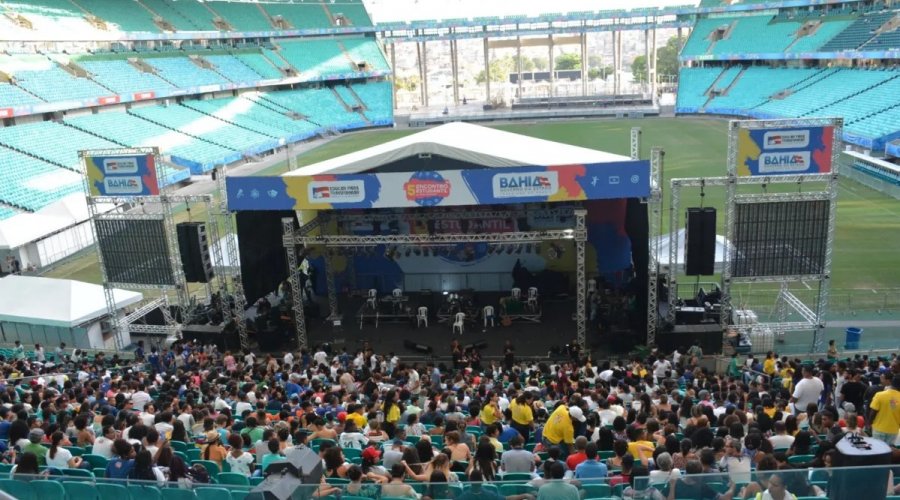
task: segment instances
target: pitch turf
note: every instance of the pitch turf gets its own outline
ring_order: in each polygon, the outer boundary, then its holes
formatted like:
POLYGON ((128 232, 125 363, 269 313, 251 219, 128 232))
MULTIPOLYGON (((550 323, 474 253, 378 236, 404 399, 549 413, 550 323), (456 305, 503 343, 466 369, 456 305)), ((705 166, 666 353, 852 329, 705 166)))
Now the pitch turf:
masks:
MULTIPOLYGON (((668 185, 671 178, 722 176, 726 169, 726 121, 713 119, 662 118, 658 119, 547 122, 525 123, 497 126, 501 129, 565 143, 629 155, 629 131, 634 125, 642 128, 642 158, 648 158, 651 146, 660 147, 666 151, 664 169, 665 205, 663 225, 665 231, 668 227, 668 185)), ((833 265, 832 289, 841 289, 881 289, 900 287, 900 202, 854 182, 842 179, 840 183, 833 265)), ((419 129, 399 129, 350 134, 311 150, 299 157, 298 166, 307 165, 414 133, 419 129)), ((61 267, 50 276, 99 281, 95 258, 92 253, 61 267)), ((721 208, 724 192, 720 189, 708 189, 703 200, 704 205, 721 208)), ((697 206, 701 202, 698 190, 683 190, 680 207, 697 206)), ((284 172, 286 165, 280 163, 263 172, 273 175, 284 172)), ((798 189, 795 185, 786 189, 798 189)))

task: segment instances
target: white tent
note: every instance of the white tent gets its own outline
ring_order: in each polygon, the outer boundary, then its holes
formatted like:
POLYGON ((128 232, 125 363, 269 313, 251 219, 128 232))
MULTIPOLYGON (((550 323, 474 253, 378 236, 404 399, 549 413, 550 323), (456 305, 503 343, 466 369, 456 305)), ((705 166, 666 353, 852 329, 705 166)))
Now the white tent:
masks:
POLYGON ((284 176, 306 176, 324 174, 350 174, 364 172, 392 162, 418 155, 436 155, 489 167, 512 167, 530 165, 565 165, 629 161, 630 157, 545 140, 477 125, 459 122, 452 122, 379 145, 324 161, 289 172, 284 176))
MULTIPOLYGON (((0 296, 8 299, 0 301, 0 322, 9 322, 72 328, 92 321, 107 315, 107 307, 102 286, 73 280, 10 275, 0 279, 0 296)), ((114 297, 118 310, 141 301, 144 297, 141 293, 119 289, 114 289, 114 297)))
MULTIPOLYGON (((721 272, 724 262, 727 239, 722 235, 716 235, 715 262, 715 272, 721 272)), ((659 260, 661 265, 666 265, 669 261, 669 257, 671 246, 671 241, 670 234, 667 233, 659 237, 659 260)), ((685 252, 686 230, 682 228, 678 232, 677 268, 683 268, 685 261, 685 252)))
MULTIPOLYGON (((73 193, 33 213, 22 213, 4 220, 0 221, 0 249, 15 249, 85 221, 89 218, 86 198, 84 194, 73 193)), ((112 209, 113 205, 98 206, 99 211, 104 212, 112 209)))

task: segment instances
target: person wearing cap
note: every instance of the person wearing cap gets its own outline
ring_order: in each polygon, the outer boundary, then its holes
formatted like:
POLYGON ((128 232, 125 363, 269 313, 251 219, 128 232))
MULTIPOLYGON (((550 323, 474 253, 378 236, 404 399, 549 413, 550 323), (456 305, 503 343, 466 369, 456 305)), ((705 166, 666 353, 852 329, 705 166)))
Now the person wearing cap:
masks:
POLYGON ((584 423, 586 419, 581 408, 575 406, 569 407, 564 404, 560 404, 549 417, 543 429, 542 442, 544 449, 548 449, 553 446, 558 446, 561 451, 561 459, 565 459, 568 455, 574 442, 574 422, 584 423))
POLYGON ((44 438, 45 434, 43 430, 39 428, 35 428, 30 431, 28 435, 28 439, 29 443, 22 448, 22 452, 29 452, 35 454, 37 457, 39 466, 43 466, 47 465, 46 459, 49 449, 41 444, 44 438))
POLYGON ((871 436, 892 446, 897 442, 898 433, 900 433, 900 375, 894 375, 891 382, 891 386, 875 394, 871 401, 869 414, 867 420, 871 429, 871 436))
POLYGON ((205 433, 205 444, 202 448, 201 455, 202 460, 208 460, 216 462, 219 466, 221 470, 224 461, 227 455, 227 451, 224 446, 222 446, 219 432, 215 430, 211 430, 205 433))

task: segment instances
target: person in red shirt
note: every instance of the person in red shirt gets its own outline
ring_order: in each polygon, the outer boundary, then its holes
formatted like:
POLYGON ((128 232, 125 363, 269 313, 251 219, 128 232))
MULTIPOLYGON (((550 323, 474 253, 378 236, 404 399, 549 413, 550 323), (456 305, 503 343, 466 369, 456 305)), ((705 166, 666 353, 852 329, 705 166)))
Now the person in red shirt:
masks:
POLYGON ((620 472, 610 477, 608 484, 613 488, 619 484, 629 484, 631 479, 634 465, 634 458, 630 453, 626 453, 622 458, 622 468, 620 472))
POLYGON ((566 460, 566 465, 569 471, 574 471, 576 466, 587 459, 585 451, 588 441, 585 436, 578 436, 574 442, 575 453, 568 456, 566 460))

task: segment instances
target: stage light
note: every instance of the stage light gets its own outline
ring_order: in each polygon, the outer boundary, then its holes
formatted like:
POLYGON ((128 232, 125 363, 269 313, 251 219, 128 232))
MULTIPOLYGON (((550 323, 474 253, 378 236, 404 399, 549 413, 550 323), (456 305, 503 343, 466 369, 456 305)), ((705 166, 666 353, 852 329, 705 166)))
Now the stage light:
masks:
POLYGON ((565 235, 564 237, 567 239, 573 239, 574 237, 574 230, 572 229, 564 229, 563 232, 565 235))
POLYGON ((445 290, 446 291, 444 291, 441 293, 445 296, 449 295, 449 292, 445 290))

